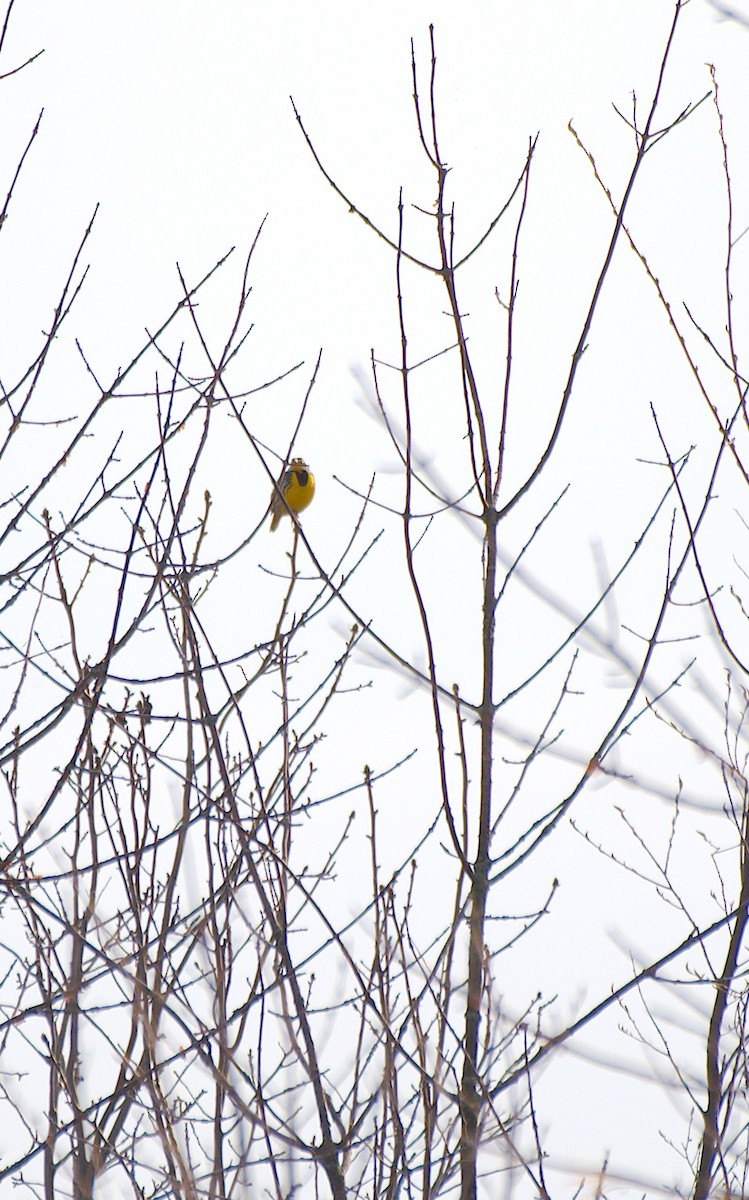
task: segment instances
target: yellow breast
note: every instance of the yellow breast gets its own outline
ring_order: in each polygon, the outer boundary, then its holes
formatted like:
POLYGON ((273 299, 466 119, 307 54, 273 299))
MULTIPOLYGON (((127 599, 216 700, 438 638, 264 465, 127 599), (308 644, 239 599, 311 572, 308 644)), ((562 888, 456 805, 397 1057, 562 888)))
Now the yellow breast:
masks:
POLYGON ((295 512, 302 512, 311 502, 315 493, 315 480, 313 475, 308 469, 300 467, 292 467, 289 472, 290 479, 287 487, 284 491, 285 498, 290 508, 295 512))

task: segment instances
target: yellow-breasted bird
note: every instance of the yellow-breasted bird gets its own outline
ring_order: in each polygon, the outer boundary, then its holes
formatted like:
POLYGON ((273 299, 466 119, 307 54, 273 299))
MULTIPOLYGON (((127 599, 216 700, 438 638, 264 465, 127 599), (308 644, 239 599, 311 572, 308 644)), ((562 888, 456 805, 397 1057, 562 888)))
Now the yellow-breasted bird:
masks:
POLYGON ((289 508, 295 514, 304 510, 311 502, 315 493, 315 480, 306 462, 301 458, 293 458, 283 471, 274 489, 270 504, 271 520, 270 531, 275 531, 282 517, 289 514, 289 508), (281 493, 285 499, 286 505, 281 498, 281 493))

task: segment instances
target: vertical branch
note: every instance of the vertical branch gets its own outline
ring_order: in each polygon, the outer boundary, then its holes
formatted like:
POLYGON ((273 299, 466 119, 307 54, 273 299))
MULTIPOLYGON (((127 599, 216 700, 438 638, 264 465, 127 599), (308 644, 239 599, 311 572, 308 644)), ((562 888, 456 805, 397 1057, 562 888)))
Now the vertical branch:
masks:
POLYGON ((513 349, 514 319, 518 287, 518 278, 517 274, 520 234, 527 206, 530 177, 530 170, 537 139, 533 138, 530 143, 523 175, 523 191, 520 211, 516 226, 513 247, 510 286, 510 296, 507 308, 507 320, 505 374, 502 402, 499 443, 497 457, 497 468, 493 499, 496 503, 502 479, 505 453, 513 349))
POLYGON ((406 562, 411 586, 417 605, 424 635, 428 661, 428 671, 437 744, 438 763, 443 809, 453 844, 459 857, 463 861, 462 851, 451 808, 445 758, 445 743, 440 708, 440 694, 434 649, 426 607, 415 569, 411 536, 411 495, 413 480, 412 458, 413 446, 409 378, 408 345, 401 278, 403 257, 401 251, 403 236, 403 202, 401 193, 399 197, 399 220, 398 253, 396 257, 396 276, 397 298, 401 343, 401 365, 400 369, 405 413, 405 496, 403 520, 406 562))
MULTIPOLYGON (((442 161, 437 131, 435 87, 436 57, 434 26, 430 26, 431 65, 430 90, 431 146, 426 145, 421 118, 419 122, 422 143, 437 173, 437 234, 442 278, 447 292, 450 312, 459 348, 475 484, 482 502, 484 527, 484 569, 481 630, 482 696, 478 710, 480 730, 480 793, 478 826, 475 855, 470 871, 468 967, 463 1060, 459 1100, 461 1124, 460 1146, 461 1200, 475 1200, 477 1192, 479 1131, 482 1093, 478 1062, 479 1032, 484 984, 485 949, 484 934, 489 886, 489 854, 492 820, 492 773, 495 708, 493 698, 497 564, 497 517, 492 463, 489 448, 485 415, 469 352, 457 292, 452 241, 455 220, 450 215, 450 240, 446 232, 445 188, 448 170, 442 161), (480 470, 473 456, 472 428, 477 428, 480 453, 480 470)), ((419 109, 418 94, 415 87, 417 113, 419 109)), ((402 311, 399 278, 399 307, 402 311)), ((407 422, 407 435, 410 441, 410 427, 407 422)))
POLYGON ((739 955, 749 922, 749 798, 745 793, 744 800, 740 847, 740 895, 721 975, 715 981, 715 998, 709 1024, 706 1051, 707 1104, 703 1114, 704 1129, 693 1196, 693 1200, 708 1200, 717 1163, 722 1159, 721 1149, 720 1114, 728 1099, 724 1085, 725 1065, 723 1061, 721 1042, 723 1025, 731 989, 737 969, 739 955))
MULTIPOLYGON (((414 80, 414 99, 421 142, 427 156, 437 175, 437 190, 435 215, 440 264, 439 273, 448 294, 449 309, 456 335, 460 356, 462 384, 465 402, 468 437, 475 484, 483 505, 489 503, 493 491, 491 461, 483 411, 479 400, 478 387, 469 353, 457 296, 453 250, 454 224, 454 212, 448 213, 445 206, 445 190, 449 168, 442 162, 437 132, 435 85, 437 60, 433 25, 430 25, 431 70, 430 75, 430 113, 431 145, 427 144, 416 79, 415 57, 412 48, 412 69, 414 80), (476 459, 474 441, 474 426, 478 429, 480 463, 476 459), (449 239, 446 229, 449 222, 449 239)), ((402 238, 399 234, 399 256, 402 252, 402 238)))
POLYGON ((495 707, 493 699, 497 554, 497 514, 493 506, 487 505, 484 516, 485 526, 484 556, 485 560, 482 619, 483 687, 479 716, 481 748, 480 801, 477 848, 473 864, 470 899, 467 996, 465 1023, 465 1043, 461 1095, 462 1136, 461 1141, 461 1200, 475 1200, 477 1184, 477 1159, 481 1090, 477 1061, 481 1004, 484 982, 485 949, 484 929, 489 888, 490 845, 492 818, 492 778, 495 707))

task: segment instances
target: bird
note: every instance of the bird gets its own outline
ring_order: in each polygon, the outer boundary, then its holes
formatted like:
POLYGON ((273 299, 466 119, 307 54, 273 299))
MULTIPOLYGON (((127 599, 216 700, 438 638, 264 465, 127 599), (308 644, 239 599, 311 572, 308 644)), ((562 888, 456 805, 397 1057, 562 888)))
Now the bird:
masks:
POLYGON ((275 531, 283 516, 301 512, 311 503, 315 493, 315 478, 304 459, 296 457, 285 467, 274 488, 270 504, 271 519, 270 532, 275 531))

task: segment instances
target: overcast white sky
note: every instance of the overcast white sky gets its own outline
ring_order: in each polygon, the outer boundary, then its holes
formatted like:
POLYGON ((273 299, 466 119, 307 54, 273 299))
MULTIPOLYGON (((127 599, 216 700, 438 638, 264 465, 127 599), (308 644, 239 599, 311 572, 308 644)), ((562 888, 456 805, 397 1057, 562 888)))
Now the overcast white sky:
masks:
MULTIPOLYGON (((399 355, 394 257, 337 198, 317 170, 294 118, 291 95, 329 172, 370 217, 395 237, 399 188, 407 205, 430 210, 435 196, 413 119, 410 38, 426 92, 430 23, 434 23, 438 57, 437 98, 459 249, 469 247, 515 186, 531 136, 540 134, 522 243, 507 487, 523 479, 547 439, 612 224, 611 212, 567 126, 571 120, 617 198, 632 164, 633 137, 611 106, 631 115, 633 91, 641 113, 649 105, 674 8, 673 0, 552 0, 455 3, 255 3, 134 0, 126 4, 15 0, 4 52, 5 72, 43 48, 41 58, 0 86, 2 179, 9 179, 41 109, 45 112, 0 237, 0 380, 7 388, 38 347, 83 231, 98 204, 94 233, 84 255, 91 268, 44 402, 71 415, 91 388, 70 340, 77 337, 100 378, 109 383, 180 298, 175 262, 192 284, 234 245, 236 254, 201 303, 201 314, 218 347, 233 318, 243 262, 261 222, 266 221, 252 266, 254 331, 240 379, 249 389, 299 363, 305 364, 253 411, 253 430, 283 456, 320 349, 322 367, 296 451, 309 458, 319 489, 303 527, 323 562, 333 562, 349 535, 360 503, 333 476, 364 492, 374 471, 382 499, 399 497, 392 450, 363 403, 370 351, 394 363, 399 355)), ((594 542, 613 571, 638 537, 666 483, 644 460, 661 457, 649 406, 656 405, 676 457, 710 428, 643 273, 621 245, 591 336, 558 457, 531 507, 513 517, 506 532, 508 552, 518 550, 555 495, 570 482, 564 517, 527 569, 581 613, 597 594, 594 542)), ((678 942, 681 926, 628 919, 641 902, 627 876, 612 898, 610 866, 570 831, 538 856, 537 874, 501 897, 508 911, 533 905, 555 875, 561 879, 554 936, 515 956, 507 1002, 511 1013, 536 991, 560 994, 559 1025, 625 978, 630 968, 678 942), (586 864, 565 873, 565 852, 586 864)), ((675 305, 685 300, 718 339, 724 326, 725 200, 715 110, 710 99, 647 160, 628 219, 675 305)), ((682 1138, 683 1107, 614 1075, 602 1091, 573 1052, 548 1074, 547 1143, 563 1173, 554 1198, 574 1194, 583 1167, 594 1173, 609 1150, 613 1172, 670 1186, 682 1168, 659 1134, 682 1138), (575 1104, 559 1103, 574 1085, 575 1104)), ((663 122, 711 90, 708 62, 716 67, 734 188, 735 235, 749 224, 749 29, 702 0, 693 0, 683 14, 663 93, 663 122)), ((432 585, 444 682, 475 688, 475 653, 454 627, 467 595, 476 601, 477 544, 460 527, 423 568, 432 585)), ((484 256, 465 271, 463 302, 485 388, 499 390, 505 345, 494 288, 507 297, 513 219, 496 230, 484 256)), ((269 487, 236 441, 227 414, 226 439, 204 465, 216 512, 209 550, 218 556, 262 517, 269 487)), ((374 696, 339 718, 352 772, 368 761, 381 768, 430 734, 422 697, 387 684, 409 716, 395 723, 374 696)), ((414 380, 420 449, 454 493, 465 483, 444 375, 437 366, 414 380)), ((559 625, 521 589, 500 626, 500 696, 528 674, 559 637, 559 625)), ((388 586, 389 551, 351 595, 408 657, 422 654, 415 616, 388 586)), ((406 308, 413 359, 434 354, 450 341, 443 295, 407 273, 406 308)), ((244 619, 247 598, 273 612, 277 591, 242 574, 222 616, 228 627, 244 619)), ((579 807, 580 826, 618 837, 609 790, 592 788, 579 807)), ((735 246, 737 327, 746 328, 749 235, 735 246)), ((623 594, 618 620, 651 619, 641 574, 623 594)), ((588 709, 566 720, 570 753, 596 745, 588 709)), ((704 762, 691 750, 678 760, 688 794, 703 795, 704 762)), ((280 540, 251 547, 251 562, 282 570, 287 543, 280 540)), ((424 254, 431 219, 408 207, 405 233, 424 254)), ((535 694, 506 716, 513 728, 537 730, 535 694)), ((716 558, 742 542, 736 516, 713 535, 716 558)), ((611 666, 590 656, 585 684, 621 685, 611 666)), ((595 1042, 623 1062, 632 1045, 616 1042, 616 1015, 595 1042)), ((641 775, 675 787, 676 766, 640 761, 641 775)), ((664 537, 652 551, 652 575, 664 571, 664 537)), ((540 775, 551 789, 563 768, 552 762, 540 775)), ((706 350, 700 366, 711 380, 721 373, 706 350)), ((331 642, 339 637, 346 616, 331 613, 331 642)), ((698 498, 705 477, 696 469, 688 485, 698 498)))
MULTIPOLYGON (((652 89, 673 6, 672 2, 562 4, 380 5, 373 13, 354 5, 175 4, 108 6, 28 2, 12 13, 7 53, 16 62, 44 47, 44 56, 4 87, 7 162, 14 163, 41 107, 45 109, 40 138, 31 153, 12 210, 13 238, 3 250, 6 281, 24 275, 24 323, 13 342, 21 357, 34 327, 43 327, 54 292, 96 203, 101 206, 87 257, 93 264, 74 330, 106 376, 139 345, 143 326, 158 323, 176 295, 175 261, 194 280, 233 245, 243 257, 262 219, 268 218, 252 271, 256 298, 253 366, 258 376, 325 351, 318 397, 310 415, 303 451, 315 460, 322 483, 315 516, 324 527, 342 495, 323 481, 345 461, 358 471, 380 466, 355 415, 350 367, 365 366, 372 346, 385 358, 396 352, 392 259, 321 180, 293 119, 291 93, 329 170, 370 215, 394 233, 399 187, 407 203, 430 207, 432 184, 415 138, 408 43, 413 36, 426 82, 429 21, 437 33, 442 141, 458 216, 458 245, 467 245, 486 225, 517 179, 529 137, 540 132, 522 264, 516 384, 541 442, 560 388, 611 220, 604 201, 566 127, 572 118, 614 190, 625 180, 632 140, 610 105, 629 111, 632 90, 644 105, 652 89)), ((714 262, 723 229, 711 218, 720 202, 719 156, 711 108, 707 107, 652 161, 630 216, 676 296, 702 297, 721 284, 714 262)), ((694 0, 684 17, 665 88, 664 111, 675 114, 710 88, 706 62, 716 62, 739 198, 747 170, 740 153, 746 104, 746 30, 719 18, 703 0, 694 0)), ((509 222, 468 281, 506 289, 509 222)), ((436 348, 431 313, 409 313, 414 350, 436 348)), ((281 450, 303 383, 289 388, 287 425, 273 412, 272 429, 281 450)), ((641 347, 652 394, 662 383, 649 346, 641 347)), ((591 344, 612 364, 608 385, 616 387, 617 363, 607 338, 591 344)), ((641 309, 641 295, 617 278, 620 302, 641 309)), ((424 246, 427 221, 410 212, 408 232, 424 246)), ((618 323, 622 343, 620 312, 604 306, 599 321, 618 323)), ((217 333, 223 329, 219 306, 211 312, 217 333)))

